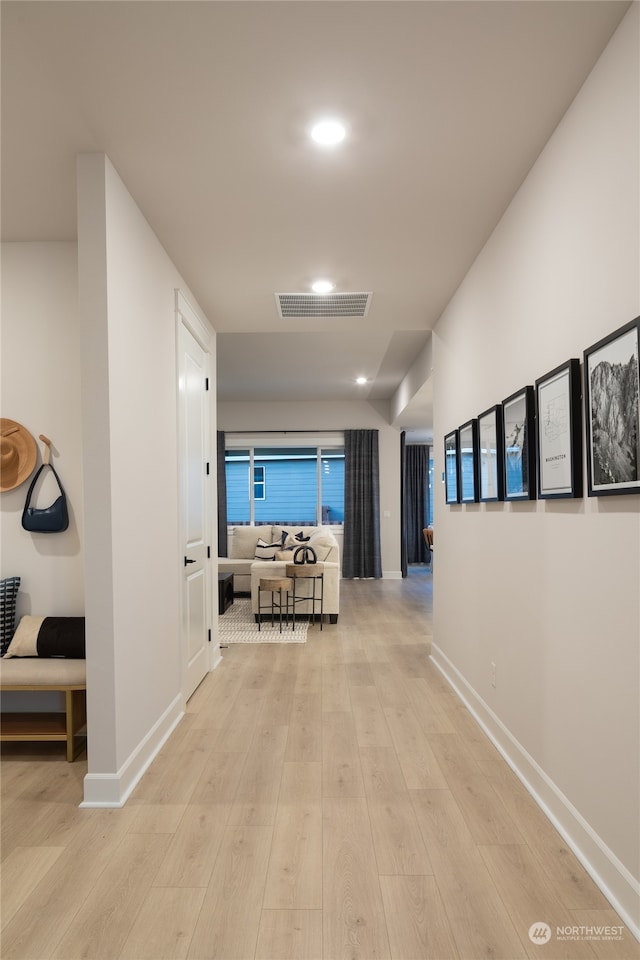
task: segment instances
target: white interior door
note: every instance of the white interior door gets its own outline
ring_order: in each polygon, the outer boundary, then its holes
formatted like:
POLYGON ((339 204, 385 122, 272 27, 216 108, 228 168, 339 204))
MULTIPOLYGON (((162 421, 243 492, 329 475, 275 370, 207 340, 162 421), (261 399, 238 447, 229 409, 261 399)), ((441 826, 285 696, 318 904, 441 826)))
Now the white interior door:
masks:
POLYGON ((209 354, 192 329, 179 298, 178 320, 180 445, 181 546, 183 685, 185 700, 192 694, 209 669, 211 626, 210 523, 211 488, 209 414, 209 354))

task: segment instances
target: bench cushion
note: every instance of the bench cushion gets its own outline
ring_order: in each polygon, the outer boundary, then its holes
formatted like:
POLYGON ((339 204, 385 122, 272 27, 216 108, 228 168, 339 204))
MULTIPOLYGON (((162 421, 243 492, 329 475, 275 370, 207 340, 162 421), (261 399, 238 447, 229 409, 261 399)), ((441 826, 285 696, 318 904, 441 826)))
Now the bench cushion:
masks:
POLYGON ((5 654, 5 659, 16 657, 66 657, 72 659, 79 659, 85 656, 85 617, 36 616, 27 615, 22 617, 8 649, 5 654))
POLYGON ((4 689, 21 686, 40 686, 55 689, 70 686, 86 686, 86 659, 40 658, 35 658, 18 658, 12 659, 0 658, 0 686, 4 689))

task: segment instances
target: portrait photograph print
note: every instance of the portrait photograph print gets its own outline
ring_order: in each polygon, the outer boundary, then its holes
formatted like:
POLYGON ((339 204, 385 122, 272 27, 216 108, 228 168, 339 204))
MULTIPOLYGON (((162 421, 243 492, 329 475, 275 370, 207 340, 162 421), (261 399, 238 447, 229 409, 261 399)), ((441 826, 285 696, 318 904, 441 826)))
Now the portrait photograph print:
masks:
POLYGON ((458 451, 459 473, 459 498, 461 503, 473 503, 478 501, 478 444, 477 419, 472 419, 458 428, 459 447, 458 451))
POLYGON ((503 401, 502 410, 504 445, 504 500, 527 500, 536 498, 535 475, 534 412, 534 394, 532 386, 527 386, 503 401))
POLYGON ((445 467, 445 499, 447 504, 459 503, 458 472, 458 431, 454 430, 445 436, 444 441, 445 467))
POLYGON ((479 500, 485 502, 500 501, 504 499, 503 486, 503 458, 502 411, 498 405, 494 405, 478 416, 479 451, 479 500))
POLYGON ((538 498, 542 499, 582 497, 582 445, 580 363, 578 359, 571 359, 536 381, 536 414, 538 498))
POLYGON ((640 493, 640 385, 639 362, 640 316, 584 351, 585 413, 589 496, 640 493))

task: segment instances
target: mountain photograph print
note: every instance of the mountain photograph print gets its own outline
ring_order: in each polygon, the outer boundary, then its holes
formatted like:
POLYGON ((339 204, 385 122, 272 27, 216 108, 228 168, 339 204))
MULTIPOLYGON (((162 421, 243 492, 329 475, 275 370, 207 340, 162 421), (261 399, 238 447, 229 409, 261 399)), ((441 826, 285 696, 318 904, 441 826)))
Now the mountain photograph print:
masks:
POLYGON ((636 493, 640 492, 640 374, 639 370, 640 316, 584 352, 585 387, 585 409, 587 429, 587 452, 590 496, 636 493))

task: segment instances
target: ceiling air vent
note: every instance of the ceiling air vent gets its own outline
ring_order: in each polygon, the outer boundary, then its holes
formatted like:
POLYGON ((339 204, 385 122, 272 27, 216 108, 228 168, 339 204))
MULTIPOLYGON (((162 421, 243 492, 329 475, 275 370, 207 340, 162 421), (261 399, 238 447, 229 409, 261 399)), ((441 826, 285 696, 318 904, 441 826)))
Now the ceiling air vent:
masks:
POLYGON ((281 318, 323 318, 327 317, 346 318, 363 318, 367 315, 373 292, 359 292, 355 293, 333 293, 329 294, 301 293, 275 293, 278 309, 278 313, 281 318))

